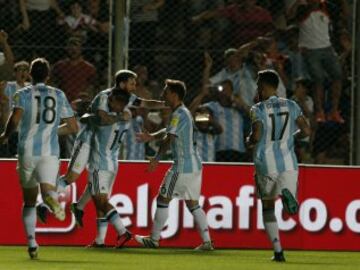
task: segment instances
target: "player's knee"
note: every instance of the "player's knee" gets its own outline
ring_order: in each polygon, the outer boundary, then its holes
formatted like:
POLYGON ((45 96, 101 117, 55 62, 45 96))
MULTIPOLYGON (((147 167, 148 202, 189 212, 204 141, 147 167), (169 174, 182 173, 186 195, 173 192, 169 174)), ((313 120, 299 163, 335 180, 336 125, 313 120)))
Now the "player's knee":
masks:
POLYGON ((187 201, 185 202, 188 209, 191 213, 200 208, 200 206, 198 202, 199 201, 187 201))

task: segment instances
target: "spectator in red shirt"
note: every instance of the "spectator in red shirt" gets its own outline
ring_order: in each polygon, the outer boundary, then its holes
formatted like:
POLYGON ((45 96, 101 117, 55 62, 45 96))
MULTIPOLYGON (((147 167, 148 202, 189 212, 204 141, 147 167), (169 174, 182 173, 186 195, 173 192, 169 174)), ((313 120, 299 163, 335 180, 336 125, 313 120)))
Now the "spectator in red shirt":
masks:
POLYGON ((196 16, 195 15, 192 19, 194 23, 218 17, 228 18, 234 25, 233 38, 234 43, 233 45, 237 47, 269 32, 274 29, 272 17, 268 11, 260 6, 256 5, 256 0, 237 0, 236 3, 228 5, 228 6, 214 10, 208 11, 203 12, 196 16))
POLYGON ((90 63, 83 59, 81 48, 81 40, 72 36, 68 41, 67 46, 67 50, 68 58, 59 61, 54 64, 51 77, 54 84, 58 87, 62 89, 65 93, 67 97, 70 102, 82 96, 87 96, 91 97, 95 94, 94 89, 95 89, 94 85, 96 81, 96 68, 90 63))

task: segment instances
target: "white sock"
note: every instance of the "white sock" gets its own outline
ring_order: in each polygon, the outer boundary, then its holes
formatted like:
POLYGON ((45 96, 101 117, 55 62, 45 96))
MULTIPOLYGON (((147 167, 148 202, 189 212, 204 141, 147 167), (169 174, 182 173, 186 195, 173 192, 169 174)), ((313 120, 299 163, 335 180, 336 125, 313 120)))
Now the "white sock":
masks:
POLYGON ((35 238, 36 217, 36 208, 34 207, 30 207, 24 206, 23 209, 23 221, 28 242, 28 246, 31 247, 37 247, 38 245, 35 238))
POLYGON ((198 227, 198 230, 203 241, 203 242, 207 242, 211 241, 210 235, 209 233, 208 224, 206 218, 206 216, 203 210, 200 206, 198 206, 193 209, 190 210, 198 227))
POLYGON ((91 193, 89 188, 88 185, 87 185, 84 191, 79 199, 77 203, 77 207, 79 210, 83 210, 88 202, 91 200, 91 193))
POLYGON ((157 241, 160 239, 160 235, 163 228, 168 218, 168 204, 164 204, 158 203, 157 206, 153 223, 151 238, 157 241))
POLYGON ((270 209, 263 209, 263 218, 265 229, 270 240, 273 246, 274 252, 278 252, 282 251, 281 243, 280 242, 279 231, 277 222, 274 211, 274 207, 270 209))
POLYGON ((108 225, 108 220, 105 218, 97 218, 97 235, 95 240, 97 244, 104 244, 107 231, 108 225))
POLYGON ((117 209, 112 209, 106 213, 106 219, 114 226, 116 231, 117 231, 118 235, 121 235, 125 233, 126 231, 126 229, 122 222, 118 213, 116 210, 117 209))

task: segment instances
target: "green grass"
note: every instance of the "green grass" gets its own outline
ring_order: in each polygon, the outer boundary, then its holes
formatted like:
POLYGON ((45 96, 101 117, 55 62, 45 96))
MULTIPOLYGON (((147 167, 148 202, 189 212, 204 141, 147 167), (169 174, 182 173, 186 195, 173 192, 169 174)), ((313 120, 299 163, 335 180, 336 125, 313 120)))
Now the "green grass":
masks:
POLYGON ((127 248, 122 250, 106 249, 86 249, 79 247, 40 247, 38 260, 30 260, 24 246, 0 246, 0 270, 43 270, 90 270, 94 269, 99 270, 103 270, 124 269, 129 270, 138 269, 145 270, 150 269, 163 270, 185 270, 189 269, 204 270, 218 270, 237 269, 260 270, 285 269, 316 269, 337 270, 360 269, 360 253, 354 252, 321 252, 299 251, 286 251, 286 256, 287 262, 282 264, 271 262, 270 259, 272 252, 268 250, 218 250, 206 253, 198 253, 188 249, 162 249, 154 250, 135 248, 127 248))

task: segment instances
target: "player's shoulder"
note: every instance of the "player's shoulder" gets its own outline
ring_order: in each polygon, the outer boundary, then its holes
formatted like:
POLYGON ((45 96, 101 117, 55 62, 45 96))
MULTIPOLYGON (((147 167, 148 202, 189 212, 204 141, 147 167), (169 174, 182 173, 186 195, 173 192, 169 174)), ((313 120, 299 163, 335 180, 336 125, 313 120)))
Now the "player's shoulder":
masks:
POLYGON ((33 89, 32 85, 27 85, 29 86, 26 86, 17 90, 16 93, 20 95, 25 95, 30 94, 32 93, 32 89, 33 89))

